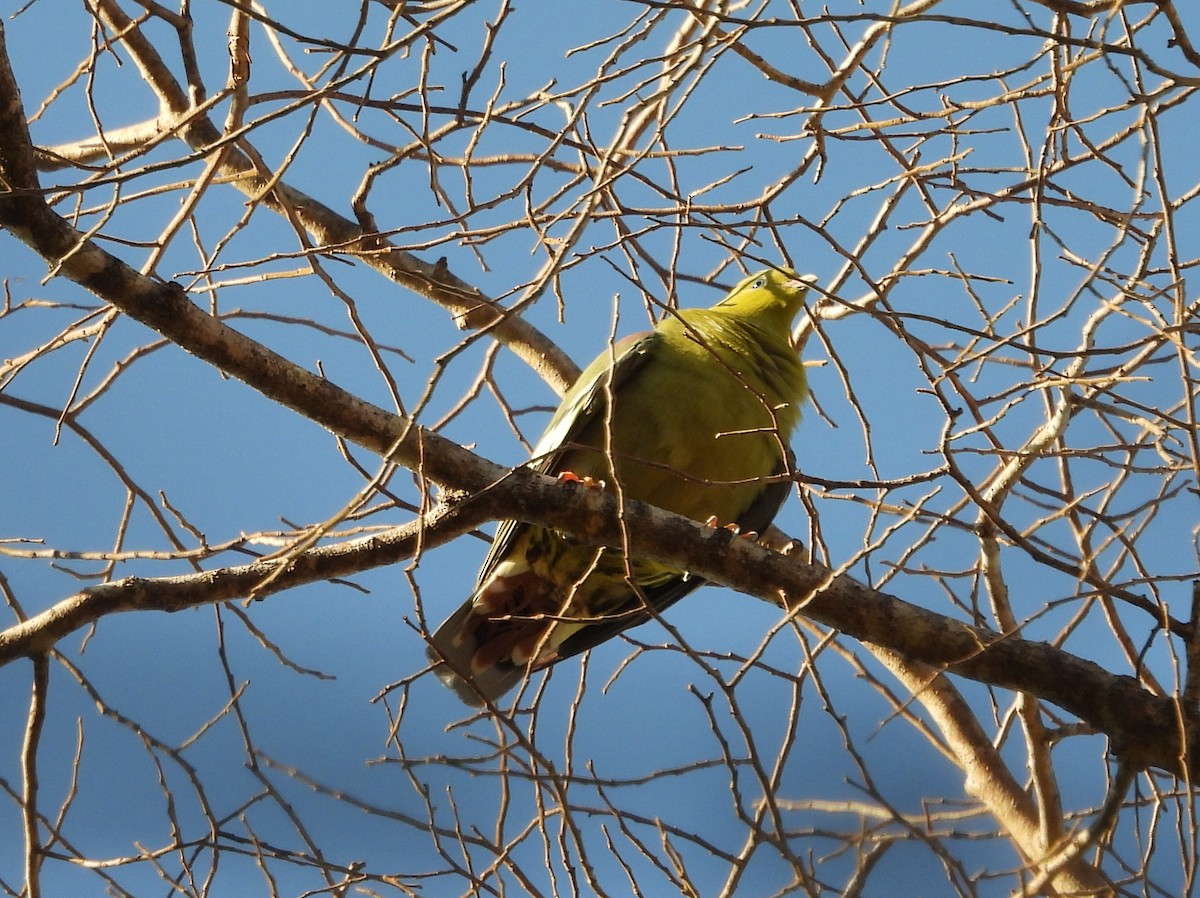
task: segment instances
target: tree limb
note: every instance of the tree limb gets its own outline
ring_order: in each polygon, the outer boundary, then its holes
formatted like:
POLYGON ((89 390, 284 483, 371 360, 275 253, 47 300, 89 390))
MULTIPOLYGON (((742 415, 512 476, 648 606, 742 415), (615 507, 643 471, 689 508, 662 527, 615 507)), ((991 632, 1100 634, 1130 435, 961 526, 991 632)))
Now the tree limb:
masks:
POLYGON ((49 207, 42 195, 19 95, 5 56, 0 35, 0 223, 49 261, 52 268, 185 349, 331 431, 448 488, 444 506, 431 517, 397 530, 391 539, 376 537, 222 571, 157 580, 128 579, 85 590, 0 636, 0 661, 41 654, 66 634, 110 612, 140 608, 171 610, 248 595, 262 596, 292 586, 398 561, 491 518, 513 518, 559 528, 593 544, 625 545, 628 551, 767 599, 858 639, 943 670, 996 686, 1032 693, 1073 713, 1111 738, 1113 748, 1127 763, 1194 775, 1198 729, 1191 710, 1143 690, 1133 678, 1114 675, 1089 661, 1041 643, 963 623, 874 590, 850 578, 702 527, 694 522, 630 501, 620 507, 609 493, 571 495, 550 480, 522 469, 510 472, 401 417, 362 400, 230 328, 192 303, 179 285, 154 282, 88 240, 49 207))

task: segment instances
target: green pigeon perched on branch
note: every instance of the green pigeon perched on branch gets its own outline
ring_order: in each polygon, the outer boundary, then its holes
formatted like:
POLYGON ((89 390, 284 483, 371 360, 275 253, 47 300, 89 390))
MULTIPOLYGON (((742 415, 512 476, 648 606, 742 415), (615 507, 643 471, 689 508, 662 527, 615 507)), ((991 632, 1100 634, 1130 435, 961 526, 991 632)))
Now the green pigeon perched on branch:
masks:
MULTIPOLYGON (((784 476, 794 468, 789 442, 807 389, 804 368, 790 340, 790 329, 813 279, 785 270, 768 270, 747 277, 713 308, 681 310, 664 318, 654 331, 625 339, 593 361, 571 388, 533 451, 531 469, 565 479, 620 486, 623 495, 694 519, 748 531, 762 531, 770 524, 791 488, 784 476)), ((626 558, 619 549, 589 547, 554 529, 507 520, 500 525, 471 597, 432 635, 428 652, 439 677, 470 705, 497 700, 528 672, 543 669, 655 616, 704 582, 657 562, 626 558)))

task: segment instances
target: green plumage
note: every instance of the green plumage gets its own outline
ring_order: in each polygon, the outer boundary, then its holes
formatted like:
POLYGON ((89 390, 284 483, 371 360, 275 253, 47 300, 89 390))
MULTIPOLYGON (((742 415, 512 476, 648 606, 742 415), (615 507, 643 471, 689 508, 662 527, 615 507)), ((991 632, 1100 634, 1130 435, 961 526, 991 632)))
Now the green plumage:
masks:
MULTIPOLYGON (((806 392, 804 369, 790 342, 790 329, 809 284, 791 272, 771 270, 749 276, 712 309, 686 309, 664 319, 652 333, 625 340, 593 361, 567 394, 534 451, 531 467, 548 474, 569 473, 619 486, 624 495, 700 521, 713 517, 746 530, 765 530, 790 490, 785 480, 767 483, 762 480, 792 470, 789 442, 806 392)), ((431 637, 430 654, 440 677, 471 705, 498 698, 525 674, 587 649, 671 605, 703 581, 659 564, 635 559, 628 564, 641 595, 628 584, 626 559, 619 550, 589 547, 547 528, 507 521, 500 526, 472 597, 431 637)))

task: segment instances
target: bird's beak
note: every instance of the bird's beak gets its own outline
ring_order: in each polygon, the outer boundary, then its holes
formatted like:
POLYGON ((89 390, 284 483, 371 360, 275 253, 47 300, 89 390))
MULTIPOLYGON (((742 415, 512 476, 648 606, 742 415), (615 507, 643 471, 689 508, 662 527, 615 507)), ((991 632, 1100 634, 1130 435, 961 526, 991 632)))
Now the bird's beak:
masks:
POLYGON ((818 282, 817 276, 813 274, 806 274, 784 281, 783 287, 794 290, 807 290, 818 282))

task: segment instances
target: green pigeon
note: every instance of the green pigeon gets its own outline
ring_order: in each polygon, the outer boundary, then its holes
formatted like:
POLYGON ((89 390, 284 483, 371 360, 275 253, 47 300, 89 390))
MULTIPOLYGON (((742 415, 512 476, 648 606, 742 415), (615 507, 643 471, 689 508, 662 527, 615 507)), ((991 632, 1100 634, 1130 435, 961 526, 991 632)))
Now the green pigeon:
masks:
MULTIPOLYGON (((567 394, 533 451, 532 470, 590 484, 619 485, 624 497, 639 500, 701 522, 715 522, 745 531, 763 531, 771 522, 791 489, 784 475, 794 470, 790 441, 807 390, 804 368, 790 338, 791 327, 813 279, 775 268, 748 276, 712 308, 681 310, 666 316, 652 332, 625 338, 590 364, 567 394)), ((500 525, 471 597, 430 637, 429 656, 440 678, 471 706, 496 700, 527 675, 590 648, 628 628, 649 620, 704 583, 701 579, 657 562, 626 558, 620 549, 589 547, 554 529, 506 520, 500 525)))

